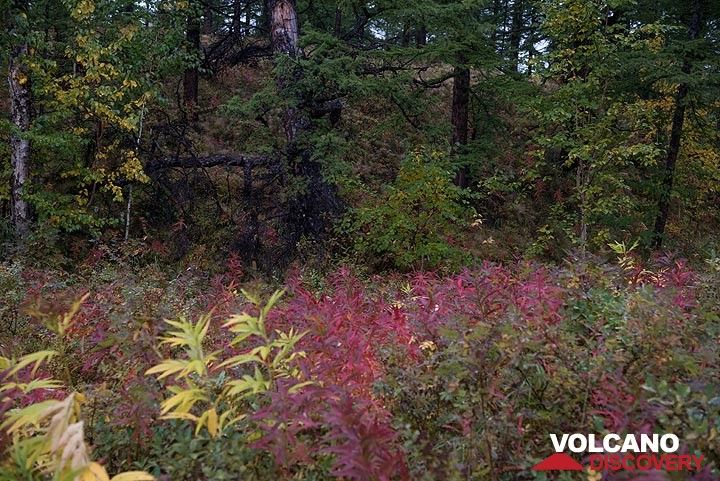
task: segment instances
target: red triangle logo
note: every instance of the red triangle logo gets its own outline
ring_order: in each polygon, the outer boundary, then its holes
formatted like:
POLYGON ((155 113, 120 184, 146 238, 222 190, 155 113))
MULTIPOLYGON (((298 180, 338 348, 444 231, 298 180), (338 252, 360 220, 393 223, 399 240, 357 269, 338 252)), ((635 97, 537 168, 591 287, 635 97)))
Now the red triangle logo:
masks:
POLYGON ((565 453, 555 453, 534 466, 533 465, 532 470, 539 471, 563 470, 578 471, 583 471, 584 469, 582 465, 565 453))

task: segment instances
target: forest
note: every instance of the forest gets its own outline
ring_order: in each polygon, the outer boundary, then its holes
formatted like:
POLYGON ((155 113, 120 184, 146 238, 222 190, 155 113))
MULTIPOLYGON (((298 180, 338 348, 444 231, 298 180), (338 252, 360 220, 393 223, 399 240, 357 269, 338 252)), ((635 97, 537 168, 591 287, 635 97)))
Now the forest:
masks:
POLYGON ((0 0, 0 136, 0 481, 551 481, 720 481, 720 1, 704 0, 0 0))

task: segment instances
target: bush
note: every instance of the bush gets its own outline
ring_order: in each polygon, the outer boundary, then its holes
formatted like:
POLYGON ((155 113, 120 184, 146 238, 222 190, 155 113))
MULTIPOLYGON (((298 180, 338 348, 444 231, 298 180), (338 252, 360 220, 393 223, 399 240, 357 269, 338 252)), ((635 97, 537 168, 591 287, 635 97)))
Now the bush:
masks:
POLYGON ((462 258, 462 252, 454 243, 453 237, 471 216, 472 210, 464 204, 468 194, 453 183, 453 170, 445 155, 439 152, 416 151, 403 162, 395 182, 380 195, 365 206, 355 209, 345 224, 353 238, 355 251, 364 261, 382 268, 395 267, 400 269, 429 268, 446 265, 457 265, 462 258))

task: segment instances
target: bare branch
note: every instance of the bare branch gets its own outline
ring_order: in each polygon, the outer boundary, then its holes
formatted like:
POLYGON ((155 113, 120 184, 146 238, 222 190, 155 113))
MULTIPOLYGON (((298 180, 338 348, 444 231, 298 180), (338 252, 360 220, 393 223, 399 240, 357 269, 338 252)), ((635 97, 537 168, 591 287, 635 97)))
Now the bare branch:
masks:
POLYGON ((217 155, 161 158, 150 161, 145 167, 145 172, 149 174, 165 169, 174 168, 205 168, 217 166, 236 167, 243 167, 247 165, 258 165, 271 159, 271 155, 221 154, 217 155))

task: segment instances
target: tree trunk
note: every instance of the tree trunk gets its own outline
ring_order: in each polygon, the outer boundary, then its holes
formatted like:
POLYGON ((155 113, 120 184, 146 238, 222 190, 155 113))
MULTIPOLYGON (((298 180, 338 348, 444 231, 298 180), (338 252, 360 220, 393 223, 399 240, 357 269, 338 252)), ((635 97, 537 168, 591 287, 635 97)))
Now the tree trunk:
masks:
MULTIPOLYGON (((195 120, 197 116, 198 95, 199 71, 196 60, 195 64, 185 70, 183 81, 184 105, 188 112, 191 119, 195 120)), ((200 56, 200 39, 201 29, 200 20, 194 12, 187 19, 186 41, 188 43, 191 55, 200 56)))
MULTIPOLYGON (((338 210, 338 206, 335 188, 324 180, 320 164, 313 159, 311 150, 307 143, 307 134, 311 133, 312 123, 308 113, 302 106, 307 106, 313 99, 296 98, 284 112, 282 122, 287 142, 287 156, 289 165, 293 174, 303 179, 306 183, 304 192, 291 202, 290 218, 295 227, 294 231, 290 235, 298 239, 303 235, 317 237, 325 231, 327 216, 338 210)), ((303 54, 299 46, 299 26, 295 0, 268 0, 272 48, 277 56, 287 56, 294 60, 303 54)), ((277 84, 280 95, 291 95, 289 87, 303 78, 302 68, 296 65, 286 65, 278 70, 277 84)))
MULTIPOLYGON (((470 88, 470 70, 464 66, 457 66, 454 73, 453 82, 451 124, 452 122, 452 149, 456 152, 462 152, 464 146, 466 146, 468 141, 468 126, 469 110, 470 88)), ((468 187, 468 167, 462 166, 456 174, 455 183, 461 187, 468 187)))
POLYGON ((334 25, 333 30, 333 36, 340 38, 342 34, 342 9, 338 6, 335 11, 334 25))
POLYGON ((493 0, 491 12, 492 20, 494 27, 491 33, 491 43, 495 52, 499 51, 498 44, 498 31, 501 27, 500 26, 501 24, 499 19, 500 5, 500 0, 493 0))
MULTIPOLYGON (((675 107, 672 120, 671 130, 660 196, 658 203, 658 210, 653 233, 652 248, 657 249, 661 248, 669 213, 671 197, 674 180, 674 172, 681 145, 686 106, 685 103, 688 92, 688 83, 681 83, 678 87, 675 97, 675 107)), ((701 28, 701 0, 693 0, 691 17, 688 32, 688 37, 691 41, 698 38, 701 28)), ((685 58, 681 69, 684 74, 689 74, 691 70, 690 60, 685 58)))
POLYGON ((407 47, 410 45, 411 35, 411 28, 406 24, 404 24, 403 27, 400 38, 400 46, 403 47, 407 47))
POLYGON ((427 30, 426 26, 422 25, 416 30, 416 47, 421 48, 427 45, 427 30))
POLYGON ((238 35, 244 34, 243 29, 243 24, 242 19, 245 6, 245 2, 242 0, 234 0, 233 4, 232 25, 231 29, 233 34, 238 35))
POLYGON ((512 12, 510 40, 510 56, 511 68, 516 72, 518 71, 519 63, 519 55, 521 39, 524 26, 523 9, 523 0, 514 0, 512 12))
POLYGON ((215 10, 217 7, 215 0, 205 0, 205 4, 203 17, 202 28, 202 33, 206 35, 211 35, 215 33, 217 23, 215 14, 215 10))
MULTIPOLYGON (((294 0, 269 0, 271 23, 271 41, 274 53, 278 55, 285 55, 293 59, 300 57, 298 19, 294 0)), ((298 133, 308 127, 310 122, 308 117, 299 109, 295 107, 290 107, 284 112, 283 124, 288 144, 289 152, 297 148, 296 142, 298 133)), ((285 92, 291 84, 302 78, 302 72, 294 68, 289 71, 282 71, 276 80, 280 93, 285 92)))
POLYGON ((295 59, 300 53, 299 46, 299 29, 295 0, 269 0, 268 4, 270 16, 271 39, 274 52, 278 54, 285 54, 295 59))
POLYGON ((25 185, 28 179, 30 156, 30 142, 25 136, 30 126, 30 111, 31 99, 30 80, 27 69, 24 63, 24 58, 28 53, 28 44, 22 44, 12 49, 9 60, 9 71, 8 80, 9 84, 12 122, 17 131, 12 134, 10 142, 11 146, 11 163, 12 173, 11 196, 11 219, 17 237, 21 239, 28 234, 30 226, 30 211, 28 203, 23 198, 25 185))

